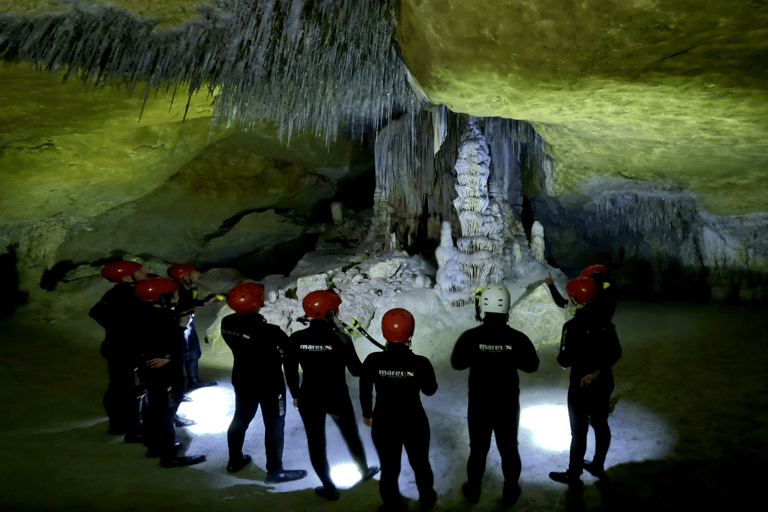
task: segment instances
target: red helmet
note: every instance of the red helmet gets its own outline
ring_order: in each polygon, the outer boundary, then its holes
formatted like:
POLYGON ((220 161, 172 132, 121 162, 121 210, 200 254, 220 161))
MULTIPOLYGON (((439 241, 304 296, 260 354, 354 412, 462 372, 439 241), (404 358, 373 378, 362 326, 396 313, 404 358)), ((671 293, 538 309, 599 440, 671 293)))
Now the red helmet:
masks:
POLYGON ((102 270, 102 276, 109 281, 115 283, 121 283, 125 277, 133 277, 135 273, 142 269, 142 265, 138 263, 130 261, 118 261, 120 262, 115 262, 105 265, 102 270))
POLYGON ((339 295, 332 291, 324 290, 319 290, 308 293, 303 300, 302 304, 306 317, 314 319, 324 319, 329 311, 334 311, 338 312, 339 307, 342 301, 339 295))
POLYGON ((400 308, 396 308, 385 313, 382 319, 382 332, 386 341, 394 343, 406 343, 410 340, 414 333, 415 327, 415 321, 413 316, 409 311, 400 308))
POLYGON ((191 264, 174 264, 169 267, 168 271, 168 275, 178 282, 191 278, 192 274, 198 270, 196 266, 191 264))
POLYGON ((590 277, 594 274, 609 274, 607 269, 604 265, 596 264, 598 265, 593 265, 586 268, 581 272, 581 277, 590 277))
POLYGON ((178 289, 179 285, 171 279, 165 278, 153 278, 138 282, 134 289, 135 294, 141 301, 148 302, 158 302, 163 294, 172 294, 178 289))
POLYGON ((569 296, 574 298, 578 304, 586 304, 595 300, 598 292, 598 287, 597 283, 594 279, 587 277, 578 277, 569 281, 566 289, 569 296))
POLYGON ((227 300, 227 305, 238 314, 246 314, 258 312, 262 306, 264 301, 264 288, 261 284, 250 282, 240 283, 230 290, 227 300))

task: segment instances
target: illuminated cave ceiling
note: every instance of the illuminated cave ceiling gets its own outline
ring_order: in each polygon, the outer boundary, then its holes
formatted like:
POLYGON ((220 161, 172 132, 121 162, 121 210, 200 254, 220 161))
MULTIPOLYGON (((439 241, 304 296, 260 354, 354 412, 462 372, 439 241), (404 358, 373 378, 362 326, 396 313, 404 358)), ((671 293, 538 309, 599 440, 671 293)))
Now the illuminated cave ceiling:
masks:
MULTIPOLYGON (((642 0, 624 2, 589 0, 577 4, 564 0, 401 0, 397 37, 406 64, 422 90, 433 103, 448 105, 453 111, 482 116, 498 116, 529 121, 544 138, 559 166, 550 187, 554 195, 576 191, 596 176, 677 183, 694 191, 705 209, 722 215, 768 212, 768 3, 761 1, 722 1, 642 0)), ((91 136, 101 139, 101 151, 120 153, 124 160, 134 147, 162 147, 173 156, 154 152, 139 166, 135 154, 120 174, 128 182, 138 168, 156 165, 162 170, 152 178, 160 182, 206 145, 207 130, 193 126, 208 117, 206 95, 194 99, 192 123, 179 123, 181 104, 164 115, 171 98, 159 96, 143 127, 134 126, 130 134, 104 139, 101 129, 109 124, 126 131, 131 108, 139 112, 141 100, 118 100, 115 91, 106 104, 121 103, 124 108, 105 107, 96 116, 75 120, 66 112, 66 136, 74 137, 89 130, 83 125, 92 122, 91 136)), ((2 128, 4 143, 29 133, 35 152, 47 148, 47 129, 58 124, 56 105, 70 101, 78 83, 67 82, 65 96, 35 97, 38 80, 27 68, 6 67, 1 71, 6 84, 14 79, 15 103, 0 110, 0 121, 15 120, 14 133, 2 128), (30 91, 30 104, 24 104, 24 90, 30 91), (35 112, 27 127, 26 115, 35 112)), ((87 152, 70 151, 71 156, 10 170, 16 188, 34 190, 42 202, 48 193, 37 185, 70 181, 73 166, 77 168, 79 193, 90 187, 108 187, 102 168, 87 169, 87 152)), ((155 31, 180 27, 196 18, 195 2, 167 0, 114 0, 90 3, 114 5, 140 17, 161 20, 155 31)), ((28 15, 69 9, 71 2, 51 0, 0 0, 0 13, 28 15)), ((126 183, 129 193, 152 188, 140 173, 134 185, 126 183)), ((55 213, 57 207, 40 208, 40 215, 55 213)), ((12 205, 3 203, 4 215, 12 205)), ((65 193, 57 201, 70 200, 65 193)))

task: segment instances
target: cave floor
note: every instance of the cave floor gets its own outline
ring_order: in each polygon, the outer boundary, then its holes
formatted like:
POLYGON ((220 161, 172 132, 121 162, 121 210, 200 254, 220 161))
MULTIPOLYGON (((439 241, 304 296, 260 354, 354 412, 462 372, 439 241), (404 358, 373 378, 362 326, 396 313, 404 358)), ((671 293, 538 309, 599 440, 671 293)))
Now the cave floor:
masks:
MULTIPOLYGON (((439 499, 434 511, 525 511, 741 509, 756 502, 768 464, 768 323, 762 307, 655 302, 622 301, 614 318, 625 355, 615 368, 616 384, 610 421, 613 439, 607 462, 608 482, 601 482, 585 473, 583 490, 573 491, 548 479, 548 471, 565 469, 567 462, 566 372, 555 364, 555 347, 540 349, 540 371, 521 377, 522 420, 519 440, 523 469, 520 482, 523 492, 514 508, 501 505, 502 475, 495 445, 491 449, 480 504, 468 504, 460 492, 468 450, 466 427, 466 374, 450 370, 443 361, 434 361, 440 386, 435 396, 422 398, 432 427, 431 457, 439 499)), ((101 402, 107 369, 97 350, 104 332, 89 317, 45 324, 19 314, 0 320, 0 406, 3 412, 0 424, 0 510, 103 511, 239 511, 288 509, 294 511, 375 511, 380 502, 376 480, 343 488, 340 501, 329 502, 317 497, 312 489, 320 483, 309 465, 303 426, 296 410, 288 408, 284 467, 308 469, 310 476, 297 482, 272 486, 264 484, 263 428, 260 413, 249 427, 245 448, 255 461, 238 474, 228 474, 225 432, 233 407, 226 348, 205 347, 201 367, 202 377, 221 384, 192 392, 192 402, 182 404, 180 412, 199 424, 177 432, 188 454, 206 454, 208 462, 185 468, 165 469, 144 455, 143 446, 123 443, 121 436, 109 436, 101 402)), ((329 460, 336 467, 349 459, 345 448, 329 419, 329 460)), ((419 510, 411 468, 404 461, 400 482, 410 510, 419 510)), ((367 429, 359 422, 370 463, 378 460, 367 429)), ((350 391, 357 408, 357 381, 349 376, 350 391)))

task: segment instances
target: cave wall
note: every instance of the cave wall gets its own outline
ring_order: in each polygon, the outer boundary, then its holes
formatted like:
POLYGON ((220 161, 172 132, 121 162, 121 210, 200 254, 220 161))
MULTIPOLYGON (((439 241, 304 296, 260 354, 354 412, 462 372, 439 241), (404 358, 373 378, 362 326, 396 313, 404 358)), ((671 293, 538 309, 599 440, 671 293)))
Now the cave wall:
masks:
POLYGON ((634 297, 671 298, 704 302, 739 302, 762 301, 768 299, 768 215, 732 216, 717 216, 702 210, 697 197, 688 191, 648 183, 615 182, 586 185, 583 193, 556 198, 542 197, 532 200, 534 217, 544 225, 548 260, 571 277, 578 275, 583 267, 599 262, 608 266, 621 294, 634 297))

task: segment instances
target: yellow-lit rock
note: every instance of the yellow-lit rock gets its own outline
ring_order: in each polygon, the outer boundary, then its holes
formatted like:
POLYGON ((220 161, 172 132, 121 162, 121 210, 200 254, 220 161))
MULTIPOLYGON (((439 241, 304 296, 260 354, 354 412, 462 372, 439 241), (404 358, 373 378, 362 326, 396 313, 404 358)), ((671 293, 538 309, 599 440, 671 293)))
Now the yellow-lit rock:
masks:
POLYGON ((63 83, 61 75, 42 72, 26 65, 2 65, 0 69, 0 88, 3 100, 0 106, 0 175, 3 185, 0 195, 0 223, 29 221, 61 214, 73 217, 92 217, 117 205, 129 202, 160 186, 184 164, 223 134, 209 127, 213 98, 203 92, 192 97, 188 113, 183 121, 187 97, 185 88, 179 88, 174 100, 171 91, 150 95, 142 114, 143 92, 141 88, 131 97, 125 87, 111 86, 93 89, 74 77, 63 83))
POLYGON ((742 214, 768 211, 768 52, 768 7, 762 2, 725 1, 645 0, 626 2, 587 0, 576 3, 564 0, 402 0, 397 35, 407 64, 422 90, 435 103, 478 116, 497 116, 529 121, 548 143, 558 162, 558 173, 550 183, 550 193, 557 194, 579 190, 584 181, 597 175, 656 181, 669 181, 691 188, 709 211, 720 214, 742 214))

